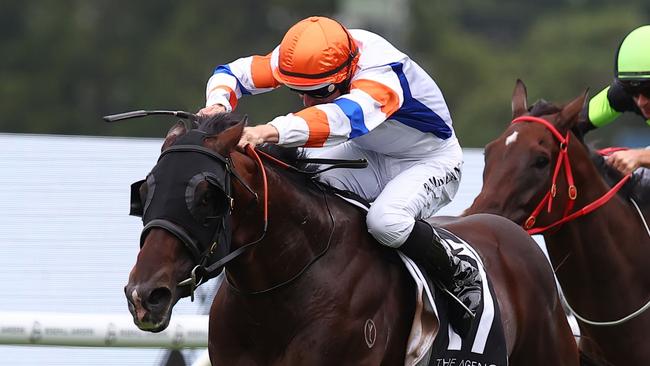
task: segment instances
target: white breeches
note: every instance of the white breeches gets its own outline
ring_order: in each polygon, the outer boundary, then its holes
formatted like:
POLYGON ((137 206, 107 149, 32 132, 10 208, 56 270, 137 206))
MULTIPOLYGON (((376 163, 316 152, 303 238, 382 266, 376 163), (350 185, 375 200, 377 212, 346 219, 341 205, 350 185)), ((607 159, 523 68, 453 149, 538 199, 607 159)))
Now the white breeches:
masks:
POLYGON ((367 218, 368 230, 381 244, 392 247, 399 247, 405 242, 413 228, 415 220, 430 217, 452 200, 457 192, 461 178, 462 152, 459 146, 443 151, 427 153, 426 157, 399 159, 360 148, 350 141, 329 148, 305 149, 309 157, 317 157, 339 159, 356 159, 365 158, 368 162, 368 167, 364 169, 335 169, 322 173, 318 179, 337 188, 351 191, 372 202, 367 218))

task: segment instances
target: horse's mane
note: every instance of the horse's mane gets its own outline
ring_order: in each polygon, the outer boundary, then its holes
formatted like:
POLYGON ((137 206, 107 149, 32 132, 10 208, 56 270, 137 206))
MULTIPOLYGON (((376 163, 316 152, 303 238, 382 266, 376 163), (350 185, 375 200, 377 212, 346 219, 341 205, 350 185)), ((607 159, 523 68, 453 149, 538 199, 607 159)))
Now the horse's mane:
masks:
POLYGON ((541 98, 528 108, 530 115, 538 117, 544 115, 559 113, 561 110, 561 108, 541 98))
MULTIPOLYGON (((265 144, 257 147, 260 150, 278 159, 303 171, 312 172, 317 170, 317 166, 299 160, 305 156, 302 149, 282 147, 274 144, 265 144)), ((197 129, 210 135, 216 135, 241 122, 244 118, 232 113, 221 113, 208 117, 199 118, 197 129)), ((293 180, 303 185, 310 186, 314 186, 311 184, 306 184, 310 181, 311 175, 302 174, 286 169, 274 169, 277 171, 289 177, 293 180)), ((265 164, 268 166, 278 167, 273 164, 265 164)))
MULTIPOLYGON (((617 169, 606 163, 605 158, 594 148, 590 146, 587 146, 592 161, 601 175, 604 179, 609 187, 612 187, 624 177, 617 169)), ((633 184, 629 180, 617 193, 627 200, 630 198, 634 198, 633 193, 633 184)))
POLYGON ((210 135, 216 135, 231 127, 235 126, 237 123, 241 122, 242 118, 232 113, 220 113, 207 117, 199 117, 197 124, 196 129, 210 135))
MULTIPOLYGON (((576 128, 574 128, 573 133, 577 138, 587 149, 592 162, 606 182, 608 186, 612 187, 615 184, 622 178, 622 174, 617 170, 605 162, 605 158, 599 154, 596 148, 585 143, 583 137, 583 133, 576 128)), ((535 116, 539 116, 558 113, 563 109, 543 99, 540 99, 533 104, 528 110, 531 115, 535 116)), ((618 193, 627 199, 631 193, 631 184, 626 184, 618 193)))

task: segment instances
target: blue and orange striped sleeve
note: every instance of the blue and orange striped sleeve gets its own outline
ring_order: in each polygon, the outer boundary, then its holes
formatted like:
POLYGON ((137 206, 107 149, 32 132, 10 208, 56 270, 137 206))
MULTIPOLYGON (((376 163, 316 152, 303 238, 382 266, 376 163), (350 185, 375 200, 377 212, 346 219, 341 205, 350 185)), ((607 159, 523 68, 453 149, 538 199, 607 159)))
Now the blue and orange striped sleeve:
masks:
POLYGON ((224 105, 229 112, 236 108, 237 102, 243 95, 258 94, 272 90, 280 85, 274 78, 272 74, 271 63, 271 53, 265 56, 255 55, 238 59, 228 64, 217 66, 207 83, 206 90, 206 106, 214 105, 218 103, 224 105))
POLYGON ((294 114, 278 117, 270 122, 279 131, 279 144, 289 146, 321 147, 335 145, 366 134, 382 123, 400 108, 403 102, 403 94, 398 77, 388 65, 360 73, 353 78, 349 93, 341 96, 331 103, 312 106, 294 114))

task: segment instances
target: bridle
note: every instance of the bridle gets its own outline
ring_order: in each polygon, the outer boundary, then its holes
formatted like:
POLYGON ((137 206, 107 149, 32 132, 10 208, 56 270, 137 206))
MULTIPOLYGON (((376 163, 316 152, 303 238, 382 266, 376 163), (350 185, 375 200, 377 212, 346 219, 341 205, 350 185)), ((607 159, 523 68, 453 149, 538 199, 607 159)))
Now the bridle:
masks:
MULTIPOLYGON (((184 228, 167 220, 152 219, 143 230, 143 236, 150 227, 160 227, 177 236, 193 256, 195 264, 188 278, 179 282, 176 286, 189 286, 190 297, 193 302, 195 289, 202 284, 204 280, 212 278, 219 274, 226 264, 238 257, 264 239, 267 233, 268 225, 268 181, 265 168, 260 155, 270 161, 284 169, 305 175, 314 176, 331 169, 342 168, 357 169, 367 167, 368 163, 365 159, 352 160, 330 159, 298 159, 297 162, 330 165, 327 167, 312 171, 304 171, 278 159, 256 148, 246 145, 245 154, 254 160, 262 176, 263 196, 263 228, 258 238, 225 255, 212 264, 211 259, 219 248, 220 230, 215 230, 212 241, 208 248, 204 248, 191 237, 184 228)), ((225 172, 222 190, 229 202, 227 212, 223 215, 220 227, 221 231, 227 230, 226 216, 230 216, 234 207, 234 198, 232 194, 232 181, 236 179, 253 197, 253 202, 259 205, 259 196, 241 177, 233 167, 233 162, 230 156, 224 156, 203 146, 192 144, 173 145, 162 152, 159 160, 165 154, 176 152, 191 152, 205 155, 221 164, 225 172)), ((140 110, 104 116, 104 120, 109 123, 155 115, 171 115, 185 119, 187 130, 197 127, 199 117, 195 114, 183 111, 157 110, 140 110)), ((295 275, 287 280, 263 290, 248 292, 236 288, 229 282, 232 288, 240 293, 250 295, 267 293, 283 287, 295 281, 301 276, 320 258, 328 251, 334 231, 334 218, 327 202, 327 196, 322 186, 316 184, 323 194, 332 225, 326 246, 320 253, 315 256, 295 275)), ((146 180, 134 183, 131 187, 132 192, 131 215, 142 216, 145 210, 147 202, 134 205, 133 198, 139 188, 146 180)))
MULTIPOLYGON (((512 123, 531 122, 542 124, 549 130, 560 144, 560 150, 553 177, 551 187, 549 191, 526 221, 524 227, 530 235, 542 233, 548 230, 585 215, 597 209, 609 201, 631 177, 631 173, 626 175, 607 192, 599 198, 588 204, 581 209, 569 214, 574 205, 577 194, 577 188, 575 187, 568 152, 568 148, 570 132, 568 130, 566 136, 562 136, 556 128, 548 121, 539 117, 527 116, 522 116, 513 120, 512 123), (565 173, 567 182, 569 186, 568 191, 569 202, 561 219, 549 225, 539 228, 533 228, 535 223, 535 219, 547 203, 549 213, 551 212, 553 199, 557 194, 556 183, 559 170, 565 164, 565 173)), ((635 311, 621 318, 610 321, 596 321, 590 320, 580 315, 573 309, 564 296, 561 296, 561 300, 576 318, 585 323, 594 326, 615 326, 626 322, 640 315, 650 308, 650 300, 635 311)), ((632 202, 639 213, 649 235, 650 232, 643 216, 636 203, 632 199, 632 202)), ((620 150, 618 147, 600 150, 601 154, 606 155, 612 152, 620 150)))
POLYGON ((521 116, 513 120, 511 124, 526 122, 531 122, 540 124, 547 128, 559 143, 559 151, 552 178, 551 186, 546 194, 526 220, 522 226, 525 228, 530 235, 539 234, 592 212, 606 203, 613 197, 630 178, 631 174, 626 175, 607 192, 604 195, 576 211, 571 213, 575 203, 578 193, 578 189, 575 185, 571 167, 568 149, 570 134, 569 130, 564 137, 555 126, 543 118, 531 116, 521 116), (553 201, 557 194, 557 181, 561 167, 564 166, 565 176, 568 187, 567 198, 568 196, 568 202, 560 219, 546 226, 542 227, 534 228, 535 223, 538 216, 545 207, 547 208, 547 213, 551 213, 553 201))
MULTIPOLYGON (((201 246, 187 235, 185 229, 179 227, 173 228, 169 227, 172 223, 161 220, 153 220, 144 227, 143 233, 147 232, 147 227, 157 226, 168 230, 175 234, 179 233, 185 233, 180 239, 193 255, 196 264, 191 271, 190 277, 178 283, 178 286, 189 286, 190 296, 193 302, 195 289, 205 280, 216 276, 223 266, 237 257, 245 251, 262 240, 266 235, 268 224, 268 209, 267 180, 265 171, 262 166, 261 172, 263 179, 263 228, 259 237, 231 252, 215 262, 211 263, 212 258, 219 243, 219 230, 215 231, 211 244, 207 250, 201 246)), ((232 192, 232 181, 234 177, 253 197, 253 201, 258 202, 259 196, 241 177, 232 167, 232 160, 230 156, 226 157, 202 146, 192 145, 179 145, 170 147, 161 154, 177 152, 198 152, 209 156, 221 164, 225 172, 225 184, 222 188, 229 204, 227 211, 221 219, 219 229, 226 230, 225 224, 226 216, 231 214, 234 207, 234 198, 232 192)), ((260 165, 259 157, 255 154, 260 165)))
MULTIPOLYGON (((301 174, 313 176, 332 169, 341 168, 348 168, 357 169, 366 167, 368 162, 364 159, 354 160, 326 159, 299 159, 300 162, 331 165, 329 167, 311 171, 304 171, 256 148, 246 145, 245 151, 248 156, 254 160, 262 176, 263 192, 263 230, 258 238, 238 248, 216 262, 206 267, 205 264, 209 262, 212 251, 208 252, 198 264, 192 269, 190 277, 180 282, 177 286, 189 286, 190 296, 193 301, 195 289, 203 283, 203 279, 215 277, 226 264, 238 257, 246 251, 263 240, 266 235, 268 227, 268 181, 264 164, 261 156, 284 169, 293 171, 301 174)), ((321 186, 317 185, 322 192, 331 223, 331 227, 326 244, 323 250, 314 256, 303 268, 290 278, 278 284, 273 285, 266 289, 254 291, 248 291, 237 288, 226 276, 226 281, 236 292, 247 295, 255 295, 268 293, 288 285, 296 280, 301 276, 319 259, 329 250, 335 229, 335 220, 328 203, 326 194, 321 186)), ((254 201, 259 203, 259 196, 245 182, 232 167, 232 160, 228 158, 221 160, 225 166, 227 172, 234 177, 254 196, 254 201)), ((218 242, 214 242, 211 247, 215 248, 218 242)), ((230 197, 232 203, 235 197, 230 197)))

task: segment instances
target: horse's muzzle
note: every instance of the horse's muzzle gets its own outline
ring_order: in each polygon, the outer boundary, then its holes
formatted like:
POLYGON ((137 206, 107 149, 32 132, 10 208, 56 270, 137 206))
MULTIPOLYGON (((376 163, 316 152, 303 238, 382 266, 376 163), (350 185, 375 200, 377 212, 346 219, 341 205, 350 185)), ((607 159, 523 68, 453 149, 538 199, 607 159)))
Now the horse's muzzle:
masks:
POLYGON ((166 287, 159 287, 147 289, 146 287, 128 285, 124 287, 129 310, 133 317, 135 325, 142 330, 146 331, 157 332, 164 330, 168 326, 171 315, 172 299, 172 291, 166 287))

